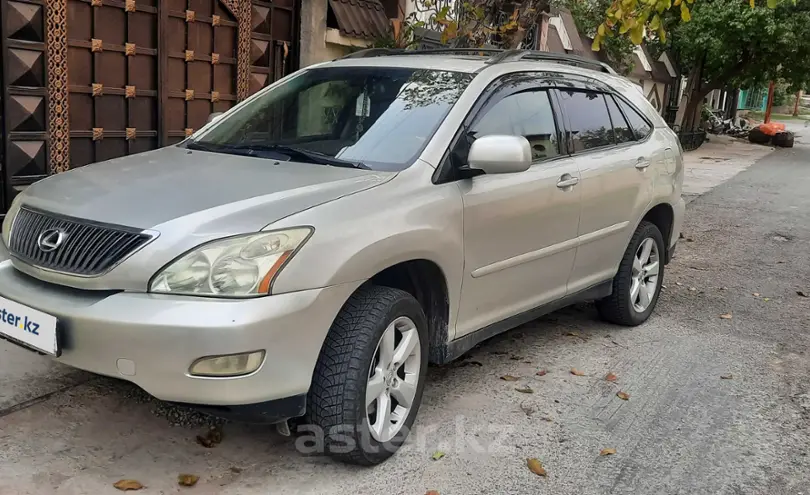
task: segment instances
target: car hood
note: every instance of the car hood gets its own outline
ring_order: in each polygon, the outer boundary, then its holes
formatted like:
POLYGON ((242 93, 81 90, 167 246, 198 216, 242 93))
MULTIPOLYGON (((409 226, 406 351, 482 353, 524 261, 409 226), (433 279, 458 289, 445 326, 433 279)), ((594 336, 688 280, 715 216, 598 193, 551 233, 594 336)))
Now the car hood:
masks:
POLYGON ((173 146, 146 153, 124 157, 90 165, 48 178, 29 187, 24 193, 23 204, 77 218, 144 229, 164 230, 170 224, 183 223, 181 230, 187 233, 202 230, 222 234, 255 231, 289 215, 383 183, 394 177, 395 173, 372 171, 189 150, 173 146))

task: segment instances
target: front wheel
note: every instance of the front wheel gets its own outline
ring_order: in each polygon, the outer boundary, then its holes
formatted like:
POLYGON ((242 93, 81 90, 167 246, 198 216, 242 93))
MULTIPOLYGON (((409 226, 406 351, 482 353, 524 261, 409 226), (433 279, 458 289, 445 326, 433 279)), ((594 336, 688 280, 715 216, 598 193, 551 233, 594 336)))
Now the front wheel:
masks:
POLYGON ((427 370, 428 352, 427 322, 421 306, 411 295, 398 289, 369 285, 361 288, 349 300, 339 314, 328 334, 315 369, 308 401, 307 422, 322 436, 325 453, 341 461, 363 465, 377 465, 392 455, 405 442, 420 405, 427 370))
POLYGON ((662 234, 656 225, 647 221, 642 221, 630 241, 613 282, 612 295, 597 302, 597 307, 602 318, 608 322, 628 326, 638 326, 648 319, 655 307, 660 294, 664 273, 665 246, 662 234))

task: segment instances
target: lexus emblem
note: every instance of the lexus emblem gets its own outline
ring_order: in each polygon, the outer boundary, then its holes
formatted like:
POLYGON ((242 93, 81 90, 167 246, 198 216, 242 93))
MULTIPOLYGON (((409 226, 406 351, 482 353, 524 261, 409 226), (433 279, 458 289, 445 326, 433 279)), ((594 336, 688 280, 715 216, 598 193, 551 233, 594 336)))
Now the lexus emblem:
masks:
POLYGON ((67 236, 66 233, 59 229, 48 229, 40 234, 37 240, 37 244, 40 250, 47 253, 52 252, 59 248, 64 242, 67 236))

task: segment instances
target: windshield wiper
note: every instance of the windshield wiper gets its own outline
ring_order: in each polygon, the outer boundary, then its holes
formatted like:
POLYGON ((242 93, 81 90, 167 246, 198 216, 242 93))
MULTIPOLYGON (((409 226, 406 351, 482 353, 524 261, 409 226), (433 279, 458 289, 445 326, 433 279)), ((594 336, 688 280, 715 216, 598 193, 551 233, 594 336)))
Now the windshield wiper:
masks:
POLYGON ((236 149, 247 149, 261 151, 277 152, 288 156, 297 161, 304 161, 324 165, 357 169, 370 170, 370 168, 361 162, 355 162, 341 159, 322 153, 302 148, 285 145, 245 144, 247 145, 239 145, 236 149))
POLYGON ((356 162, 340 159, 321 153, 301 148, 284 145, 270 145, 258 143, 246 144, 221 144, 193 141, 186 145, 189 149, 212 152, 220 152, 229 153, 247 156, 260 156, 265 152, 269 152, 287 156, 292 160, 331 166, 369 170, 371 168, 360 162, 356 162))

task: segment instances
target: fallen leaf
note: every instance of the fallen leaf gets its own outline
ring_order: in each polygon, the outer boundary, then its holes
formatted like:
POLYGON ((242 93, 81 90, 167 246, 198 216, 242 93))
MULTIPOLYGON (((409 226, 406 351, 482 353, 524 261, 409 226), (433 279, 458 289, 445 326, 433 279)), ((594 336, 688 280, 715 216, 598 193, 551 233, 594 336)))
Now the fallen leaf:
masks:
POLYGON ((584 376, 585 374, 584 372, 575 368, 572 368, 570 371, 571 374, 577 376, 584 376))
POLYGON ((605 376, 605 380, 609 382, 613 382, 617 381, 617 374, 616 376, 613 372, 609 373, 605 376))
POLYGON ((718 316, 722 319, 732 319, 732 314, 730 313, 725 313, 718 316))
POLYGON ((724 291, 728 289, 727 287, 723 286, 724 287, 720 287, 719 290, 723 290, 724 291))
POLYGON ((441 451, 436 451, 431 457, 432 460, 436 461, 442 459, 444 456, 445 458, 445 453, 441 451))
POLYGON ((764 298, 763 297, 763 301, 767 302, 770 301, 770 298, 766 298, 768 297, 764 298))
POLYGON ((538 459, 534 458, 529 458, 531 459, 527 459, 527 465, 529 469, 535 474, 539 476, 546 477, 547 473, 538 459))
POLYGON ((139 482, 135 480, 122 479, 117 482, 113 485, 116 489, 123 491, 133 491, 140 490, 145 487, 139 482))
POLYGON ((232 473, 238 474, 242 472, 242 469, 238 467, 233 466, 229 468, 232 473))
POLYGON ((199 476, 191 474, 180 474, 178 477, 178 485, 190 487, 196 485, 199 479, 199 476))
POLYGON ((510 360, 515 360, 515 361, 523 359, 523 357, 522 356, 512 355, 511 357, 510 355, 510 360))
POLYGON ((566 335, 566 336, 579 337, 581 336, 576 332, 568 332, 566 335))
POLYGON ((553 422, 553 419, 551 417, 545 416, 547 417, 540 418, 543 420, 549 422, 553 422))
POLYGON ((616 449, 614 448, 605 448, 600 451, 600 456, 605 456, 612 455, 616 454, 616 449))
POLYGON ((796 291, 797 295, 807 298, 810 297, 810 293, 803 291, 799 290, 801 291, 796 291))
POLYGON ((680 282, 676 282, 677 287, 678 286, 681 286, 684 285, 680 282))
POLYGON ((618 398, 619 398, 626 401, 629 400, 630 396, 628 393, 621 391, 620 391, 616 394, 618 398))
POLYGON ((733 378, 733 376, 732 374, 728 374, 726 375, 721 375, 721 379, 729 380, 733 378))
POLYGON ((760 297, 760 293, 758 293, 754 292, 756 293, 751 294, 755 297, 760 297))
POLYGON ((546 370, 540 370, 536 372, 537 377, 538 376, 544 376, 548 373, 547 372, 546 370))
POLYGON ((435 490, 429 490, 424 494, 427 495, 440 495, 439 491, 435 490))
POLYGON ((689 287, 689 290, 692 291, 697 291, 697 288, 695 287, 689 287))
POLYGON ((686 242, 693 242, 695 241, 691 238, 686 238, 686 242))
POLYGON ((212 448, 218 444, 222 442, 223 435, 220 427, 216 426, 212 426, 209 430, 205 436, 199 435, 196 438, 197 442, 201 445, 206 448, 212 448))
POLYGON ((500 379, 505 381, 512 382, 520 380, 518 379, 520 378, 510 375, 503 375, 505 376, 501 376, 500 379))
POLYGON ((533 389, 527 386, 528 387, 522 388, 515 388, 515 390, 521 393, 530 394, 534 393, 533 389))

